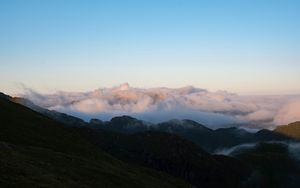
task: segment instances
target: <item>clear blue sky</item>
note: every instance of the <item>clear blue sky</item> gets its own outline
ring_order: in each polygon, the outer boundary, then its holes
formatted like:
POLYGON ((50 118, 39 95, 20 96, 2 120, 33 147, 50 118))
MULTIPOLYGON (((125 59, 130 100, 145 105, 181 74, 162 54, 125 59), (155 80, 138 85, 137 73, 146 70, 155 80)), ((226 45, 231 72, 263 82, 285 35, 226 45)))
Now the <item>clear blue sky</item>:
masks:
POLYGON ((209 0, 205 1, 173 0, 114 0, 98 1, 84 0, 80 1, 72 0, 35 0, 0 0, 0 90, 9 93, 15 93, 19 91, 20 83, 41 91, 51 91, 56 90, 81 91, 95 89, 99 87, 108 87, 127 82, 136 87, 177 87, 192 85, 212 90, 222 89, 245 94, 265 94, 300 93, 300 1, 294 0, 261 0, 217 1, 209 0))

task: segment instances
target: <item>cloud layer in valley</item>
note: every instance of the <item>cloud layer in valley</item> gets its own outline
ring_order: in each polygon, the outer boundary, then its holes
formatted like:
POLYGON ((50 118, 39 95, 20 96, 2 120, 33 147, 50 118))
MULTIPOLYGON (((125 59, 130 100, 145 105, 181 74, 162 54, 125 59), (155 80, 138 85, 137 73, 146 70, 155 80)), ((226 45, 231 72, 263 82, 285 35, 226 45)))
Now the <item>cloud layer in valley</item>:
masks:
POLYGON ((108 121, 111 117, 119 115, 130 115, 147 121, 156 122, 164 121, 175 118, 180 119, 191 119, 209 126, 213 128, 225 126, 240 125, 246 125, 256 127, 272 128, 276 125, 289 123, 300 119, 300 95, 282 96, 242 96, 224 91, 219 91, 213 92, 191 86, 173 89, 169 88, 153 88, 149 89, 137 88, 132 88, 127 84, 123 84, 117 87, 99 89, 89 92, 57 92, 53 94, 41 94, 26 88, 23 96, 38 105, 49 109, 67 113, 80 117, 86 120, 93 118, 97 118, 108 121))
MULTIPOLYGON (((258 143, 245 143, 247 144, 243 144, 237 145, 232 147, 219 149, 214 152, 214 154, 232 156, 234 156, 241 153, 247 152, 247 150, 252 149, 257 146, 258 143)), ((265 142, 265 143, 269 143, 282 144, 286 146, 287 146, 288 152, 288 153, 290 156, 291 157, 299 162, 300 162, 300 143, 298 142, 292 142, 274 141, 265 142)))

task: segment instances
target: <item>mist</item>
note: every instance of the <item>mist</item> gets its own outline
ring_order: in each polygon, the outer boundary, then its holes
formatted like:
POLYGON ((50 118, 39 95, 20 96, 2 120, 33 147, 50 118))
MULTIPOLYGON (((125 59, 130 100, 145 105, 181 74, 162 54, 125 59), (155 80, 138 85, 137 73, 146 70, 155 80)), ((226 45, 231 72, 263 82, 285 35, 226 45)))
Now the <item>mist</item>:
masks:
POLYGON ((25 89, 21 96, 26 98, 38 105, 45 108, 73 115, 81 118, 87 121, 92 118, 96 118, 109 121, 112 117, 122 115, 129 115, 147 121, 155 123, 172 119, 190 119, 206 125, 211 128, 216 128, 220 127, 246 125, 253 128, 266 128, 271 129, 278 125, 287 124, 300 119, 300 95, 254 96, 243 96, 225 91, 217 91, 213 92, 208 90, 191 86, 180 88, 153 88, 147 89, 130 87, 127 83, 116 87, 108 88, 102 88, 86 92, 65 92, 61 91, 50 94, 42 94, 31 89, 25 89))
MULTIPOLYGON (((232 147, 219 149, 213 152, 214 154, 231 156, 235 156, 235 155, 254 148, 259 143, 247 143, 245 144, 240 144, 232 147)), ((283 144, 287 146, 289 156, 298 161, 299 163, 300 161, 300 143, 298 142, 293 142, 275 141, 270 141, 265 143, 276 143, 283 144)))

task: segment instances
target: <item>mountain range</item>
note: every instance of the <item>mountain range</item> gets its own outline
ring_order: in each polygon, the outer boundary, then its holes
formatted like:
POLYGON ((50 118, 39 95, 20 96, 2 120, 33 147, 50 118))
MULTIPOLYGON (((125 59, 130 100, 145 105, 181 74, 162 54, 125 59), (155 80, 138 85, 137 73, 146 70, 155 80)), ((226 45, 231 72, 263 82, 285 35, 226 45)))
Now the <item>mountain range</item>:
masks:
POLYGON ((240 128, 223 128, 212 130, 203 125, 191 120, 172 120, 156 124, 145 122, 129 116, 114 117, 109 121, 102 121, 94 118, 89 122, 85 122, 79 118, 42 108, 24 98, 14 98, 0 93, 0 143, 1 152, 0 183, 1 187, 150 187, 295 187, 299 186, 300 172, 298 159, 291 155, 289 151, 289 143, 298 143, 299 135, 299 122, 279 127, 273 131, 267 130, 262 130, 252 133, 240 128), (243 147, 231 153, 227 156, 215 153, 218 151, 242 145, 251 143, 252 147, 243 147))
MULTIPOLYGON (((112 118, 110 121, 104 121, 97 119, 91 119, 89 123, 85 122, 79 118, 55 111, 42 108, 28 100, 23 98, 10 98, 11 101, 21 104, 50 118, 67 125, 74 126, 86 126, 93 129, 101 129, 129 134, 148 131, 156 131, 165 132, 178 135, 195 143, 208 151, 213 152, 214 150, 234 146, 239 144, 256 142, 277 140, 286 141, 291 139, 290 136, 283 131, 278 131, 279 127, 274 131, 272 131, 265 129, 260 130, 254 133, 246 131, 245 129, 235 127, 225 128, 221 128, 214 130, 207 127, 192 120, 182 120, 174 119, 169 121, 156 124, 144 121, 128 116, 121 116, 112 118)), ((295 132, 300 132, 299 130, 295 132)))

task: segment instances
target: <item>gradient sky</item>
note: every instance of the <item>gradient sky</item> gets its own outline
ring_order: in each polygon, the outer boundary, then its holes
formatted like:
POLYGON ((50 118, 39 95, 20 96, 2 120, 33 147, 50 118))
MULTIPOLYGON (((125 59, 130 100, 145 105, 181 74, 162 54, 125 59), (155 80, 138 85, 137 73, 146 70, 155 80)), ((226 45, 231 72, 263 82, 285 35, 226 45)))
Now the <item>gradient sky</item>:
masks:
POLYGON ((19 92, 23 85, 44 92, 59 90, 76 91, 92 90, 97 88, 114 86, 127 81, 134 87, 180 87, 188 85, 214 90, 222 89, 243 94, 291 94, 300 93, 300 1, 294 0, 255 0, 223 1, 156 0, 114 0, 98 1, 84 0, 80 1, 72 0, 35 0, 0 0, 0 87, 1 91, 11 94, 19 92))

